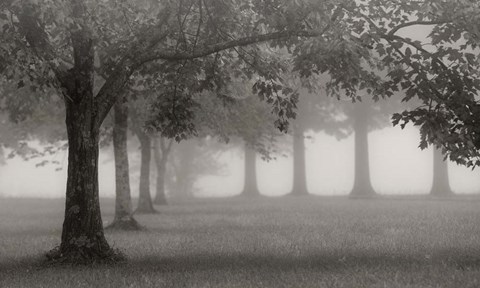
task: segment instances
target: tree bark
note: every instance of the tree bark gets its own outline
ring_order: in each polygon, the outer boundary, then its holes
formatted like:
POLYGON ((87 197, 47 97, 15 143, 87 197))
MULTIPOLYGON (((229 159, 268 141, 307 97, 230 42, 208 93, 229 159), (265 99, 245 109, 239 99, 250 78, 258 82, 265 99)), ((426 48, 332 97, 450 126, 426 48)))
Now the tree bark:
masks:
POLYGON ((306 170, 305 147, 305 143, 304 132, 303 127, 298 123, 293 129, 293 178, 293 186, 290 195, 298 196, 302 196, 309 195, 307 187, 306 170))
POLYGON ((129 176, 129 168, 127 144, 128 122, 128 105, 120 100, 115 103, 114 108, 113 146, 114 148, 115 170, 116 182, 116 193, 115 214, 113 222, 106 228, 112 229, 125 230, 140 230, 141 227, 133 216, 129 176))
POLYGON ((66 108, 66 123, 69 147, 68 152, 68 172, 66 194, 65 214, 60 246, 46 254, 49 259, 61 262, 76 263, 88 263, 100 261, 109 261, 117 258, 114 251, 110 248, 104 236, 103 224, 100 211, 98 179, 99 131, 92 127, 92 115, 89 101, 84 100, 79 103, 67 102, 66 108))
POLYGON ((455 195, 451 189, 449 181, 448 168, 448 162, 443 160, 443 155, 440 149, 434 148, 433 155, 433 181, 431 190, 429 195, 441 197, 446 196, 450 196, 455 195))
POLYGON ((135 213, 148 214, 158 213, 154 208, 150 192, 150 174, 151 152, 151 140, 149 136, 142 131, 141 132, 138 128, 136 132, 140 142, 141 148, 141 167, 140 171, 139 194, 138 205, 135 213))
POLYGON ((368 110, 370 104, 359 102, 354 104, 355 105, 353 115, 354 124, 353 125, 354 129, 355 147, 354 182, 353 188, 350 194, 353 197, 371 197, 377 195, 371 184, 370 175, 369 159, 368 136, 368 119, 369 115, 368 110))
POLYGON ((165 192, 165 180, 166 172, 168 157, 170 151, 171 145, 171 141, 168 147, 162 147, 165 149, 162 149, 160 141, 164 141, 157 138, 155 138, 154 143, 154 155, 157 171, 156 194, 154 200, 154 204, 159 205, 168 205, 165 192))
POLYGON ((245 144, 245 164, 244 168, 245 172, 244 177, 244 188, 242 192, 241 191, 241 196, 250 197, 255 197, 261 195, 258 189, 256 170, 256 151, 251 147, 245 144))

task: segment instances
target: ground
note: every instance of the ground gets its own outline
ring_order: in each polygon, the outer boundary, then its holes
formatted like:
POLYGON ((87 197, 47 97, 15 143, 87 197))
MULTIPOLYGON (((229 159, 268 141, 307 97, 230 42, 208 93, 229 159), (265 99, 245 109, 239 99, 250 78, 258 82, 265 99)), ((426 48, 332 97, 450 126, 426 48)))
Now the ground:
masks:
MULTIPOLYGON (((251 201, 239 197, 228 200, 199 200, 191 202, 175 203, 168 207, 160 207, 160 214, 136 216, 137 220, 149 230, 138 232, 106 232, 109 242, 127 254, 128 261, 114 266, 76 267, 48 267, 42 262, 44 253, 59 243, 64 205, 62 200, 36 200, 0 199, 0 287, 242 287, 480 287, 480 199, 476 197, 448 199, 405 198, 391 199, 351 199, 339 197, 306 197, 256 198, 251 201)), ((112 220, 114 201, 103 199, 102 204, 105 224, 112 220)))

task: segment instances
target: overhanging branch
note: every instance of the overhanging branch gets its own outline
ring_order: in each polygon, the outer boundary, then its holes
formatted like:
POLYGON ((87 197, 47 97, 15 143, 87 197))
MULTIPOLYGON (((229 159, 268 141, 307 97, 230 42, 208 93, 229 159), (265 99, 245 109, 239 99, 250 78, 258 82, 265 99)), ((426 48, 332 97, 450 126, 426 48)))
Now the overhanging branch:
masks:
POLYGON ((318 37, 323 35, 325 31, 303 30, 299 30, 297 31, 283 31, 246 37, 227 41, 203 47, 203 49, 198 49, 192 52, 180 52, 150 51, 138 57, 137 60, 140 65, 157 60, 167 60, 172 61, 185 60, 189 60, 206 56, 218 52, 236 47, 246 46, 252 44, 266 42, 266 41, 282 39, 294 37, 318 37))

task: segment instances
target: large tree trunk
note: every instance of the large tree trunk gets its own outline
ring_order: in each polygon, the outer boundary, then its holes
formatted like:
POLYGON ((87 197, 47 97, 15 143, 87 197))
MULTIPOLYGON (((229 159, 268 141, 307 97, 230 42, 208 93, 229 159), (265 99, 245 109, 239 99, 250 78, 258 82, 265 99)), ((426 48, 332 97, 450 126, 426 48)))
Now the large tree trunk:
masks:
POLYGON ((116 101, 114 108, 114 114, 113 141, 115 165, 116 187, 116 193, 115 214, 113 222, 106 228, 124 230, 138 230, 142 228, 133 217, 129 176, 129 168, 127 144, 128 122, 128 105, 122 101, 116 101))
POLYGON ((355 144, 354 184, 350 196, 355 197, 371 197, 376 195, 376 194, 371 184, 370 175, 369 159, 368 136, 368 119, 369 115, 368 108, 369 103, 358 102, 354 104, 354 125, 353 123, 354 130, 355 144))
MULTIPOLYGON (((47 254, 48 258, 58 261, 72 263, 90 263, 116 260, 118 255, 111 249, 104 236, 103 224, 100 211, 98 177, 99 137, 99 129, 104 117, 98 117, 98 106, 93 95, 94 79, 94 53, 93 38, 88 28, 81 27, 71 32, 74 66, 58 79, 62 83, 66 109, 66 124, 69 148, 68 153, 68 171, 66 193, 65 213, 60 246, 47 254)), ((84 15, 85 7, 81 1, 75 2, 73 13, 75 20, 81 19, 84 15)))
POLYGON ((301 196, 308 195, 306 176, 305 143, 304 132, 303 127, 298 123, 293 129, 293 164, 293 186, 290 195, 301 196))
POLYGON ((68 173, 66 193, 65 215, 60 247, 51 251, 46 256, 54 260, 77 263, 103 261, 115 259, 115 254, 108 244, 104 236, 103 224, 100 212, 98 182, 99 131, 92 127, 92 116, 88 101, 82 101, 78 103, 67 102, 66 121, 69 147, 68 152, 68 173))
POLYGON ((434 149, 433 154, 433 182, 431 190, 429 195, 442 197, 443 196, 450 196, 454 194, 451 189, 449 181, 448 170, 448 162, 443 160, 443 155, 440 149, 434 149))
POLYGON ((165 190, 165 181, 167 165, 168 157, 171 145, 162 149, 160 141, 164 141, 155 137, 154 144, 154 155, 157 172, 156 193, 154 200, 154 204, 159 205, 167 205, 165 190))
POLYGON ((241 191, 241 196, 250 197, 255 197, 261 195, 258 189, 257 181, 256 168, 256 151, 251 147, 245 144, 245 163, 244 170, 245 170, 244 177, 244 188, 242 192, 241 191))
POLYGON ((137 130, 137 135, 140 142, 141 148, 141 167, 140 171, 139 194, 138 205, 135 213, 152 214, 158 212, 154 209, 150 191, 150 174, 151 152, 151 140, 149 136, 142 131, 137 130))

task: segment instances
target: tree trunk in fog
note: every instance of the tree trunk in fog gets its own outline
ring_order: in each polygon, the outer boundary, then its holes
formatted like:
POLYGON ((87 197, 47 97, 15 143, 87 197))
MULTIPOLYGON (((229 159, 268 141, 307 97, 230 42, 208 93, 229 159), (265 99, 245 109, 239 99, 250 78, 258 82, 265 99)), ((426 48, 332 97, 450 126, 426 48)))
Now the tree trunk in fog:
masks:
POLYGON ((150 174, 151 152, 151 140, 149 136, 139 129, 136 129, 136 133, 140 142, 141 148, 141 167, 140 171, 139 194, 138 205, 135 213, 150 214, 156 213, 156 210, 154 209, 150 193, 150 174))
POLYGON ((309 194, 307 188, 306 172, 305 141, 304 134, 304 130, 301 124, 297 124, 293 129, 293 187, 290 195, 301 196, 309 194))
POLYGON ((139 230, 141 227, 133 217, 129 176, 129 167, 127 145, 128 119, 128 106, 121 99, 114 104, 114 116, 113 139, 115 165, 116 191, 115 216, 113 222, 106 228, 125 230, 139 230))
POLYGON ((449 196, 454 194, 451 189, 450 186, 448 172, 448 162, 443 160, 443 155, 440 149, 434 148, 433 155, 433 181, 432 188, 429 195, 436 196, 449 196))
POLYGON ((368 103, 358 102, 354 104, 353 120, 355 153, 354 176, 354 181, 353 188, 350 194, 353 197, 370 197, 376 195, 376 194, 371 184, 370 175, 368 140, 368 128, 369 108, 368 103))
POLYGON ((99 131, 91 129, 90 125, 87 125, 89 116, 88 110, 84 109, 86 105, 78 107, 72 103, 67 106, 67 113, 66 120, 69 146, 68 153, 68 169, 65 214, 60 249, 60 254, 64 254, 71 253, 80 255, 85 252, 88 258, 104 258, 104 253, 108 253, 110 249, 103 232, 103 224, 100 211, 99 199, 98 182, 99 131))
MULTIPOLYGON (((60 247, 46 254, 49 259, 76 263, 80 262, 103 261, 114 257, 114 252, 109 246, 104 236, 103 224, 100 211, 98 177, 99 137, 99 130, 97 125, 92 125, 93 115, 89 93, 94 90, 84 91, 78 88, 77 92, 87 94, 73 99, 82 99, 77 102, 71 101, 66 101, 66 122, 69 148, 68 153, 68 171, 66 193, 65 213, 60 247)), ((88 88, 87 83, 82 83, 88 88)))
POLYGON ((176 198, 183 199, 193 198, 193 187, 195 178, 193 174, 194 173, 195 157, 195 148, 196 142, 192 140, 187 140, 177 145, 175 150, 178 157, 178 163, 174 165, 176 179, 175 186, 172 196, 176 198))
POLYGON ((258 189, 257 181, 256 168, 256 153, 255 149, 245 144, 245 161, 244 171, 245 169, 244 178, 244 188, 241 195, 247 197, 253 197, 261 195, 258 189))
POLYGON ((165 181, 167 166, 168 157, 172 144, 172 140, 169 140, 169 142, 166 146, 163 139, 154 138, 154 155, 157 171, 156 194, 154 200, 154 204, 159 205, 167 205, 165 190, 165 181))

